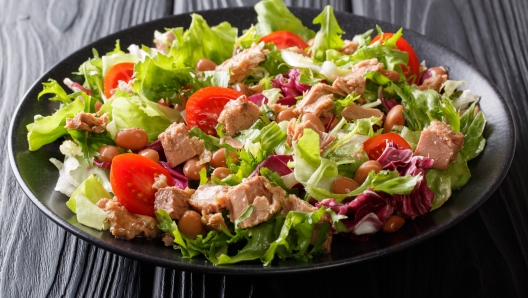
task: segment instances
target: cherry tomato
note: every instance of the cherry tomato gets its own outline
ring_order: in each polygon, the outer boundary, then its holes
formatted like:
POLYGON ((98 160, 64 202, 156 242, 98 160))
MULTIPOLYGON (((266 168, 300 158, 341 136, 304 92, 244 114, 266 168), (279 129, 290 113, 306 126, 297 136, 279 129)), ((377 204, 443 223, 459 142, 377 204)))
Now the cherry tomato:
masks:
POLYGON ((386 148, 386 143, 391 142, 397 145, 401 149, 411 149, 410 145, 399 135, 395 133, 384 133, 386 134, 381 134, 373 137, 364 142, 363 146, 370 160, 377 160, 386 148))
POLYGON ((216 131, 215 128, 218 123, 218 118, 224 107, 228 101, 236 99, 242 95, 242 94, 230 88, 216 87, 211 86, 199 90, 190 96, 186 105, 186 118, 189 129, 196 126, 209 135, 216 135, 216 131))
POLYGON ((260 41, 263 41, 265 43, 274 43, 279 50, 284 49, 291 47, 297 46, 299 48, 304 50, 308 45, 302 38, 295 34, 285 30, 273 32, 261 38, 260 41))
MULTIPOLYGON (((402 37, 397 40, 396 45, 399 50, 408 53, 408 62, 407 66, 401 65, 403 72, 405 75, 409 84, 412 84, 418 81, 419 71, 420 67, 418 58, 414 50, 410 44, 402 37)), ((392 37, 395 33, 383 33, 383 37, 381 38, 381 43, 388 38, 392 37)), ((380 36, 378 35, 372 40, 371 44, 379 40, 380 40, 380 36)))
POLYGON ((113 191, 118 200, 126 209, 132 213, 150 216, 155 216, 154 211, 154 203, 156 190, 152 188, 155 176, 162 174, 168 178, 166 183, 170 186, 174 185, 170 175, 167 170, 157 163, 150 159, 138 154, 126 153, 113 157, 110 173, 110 180, 113 191))
POLYGON ((109 92, 117 87, 120 80, 127 82, 133 77, 134 71, 134 63, 120 63, 111 67, 107 73, 104 79, 104 91, 106 98, 109 98, 113 95, 109 92))

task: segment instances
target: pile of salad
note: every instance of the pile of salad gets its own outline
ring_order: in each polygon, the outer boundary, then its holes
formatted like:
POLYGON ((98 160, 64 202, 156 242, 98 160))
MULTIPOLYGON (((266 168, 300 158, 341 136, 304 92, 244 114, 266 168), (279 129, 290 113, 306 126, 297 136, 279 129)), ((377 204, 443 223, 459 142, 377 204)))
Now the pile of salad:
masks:
POLYGON ((486 118, 477 105, 479 97, 463 86, 466 82, 450 80, 445 66, 426 67, 402 36, 402 30, 389 34, 378 27, 346 40, 331 7, 327 6, 312 22, 321 27, 317 33, 306 27, 287 8, 281 0, 265 0, 255 4, 259 22, 243 31, 224 22, 212 27, 198 14, 193 14, 190 28, 172 28, 155 32, 153 45, 130 45, 125 52, 118 41, 113 51, 101 56, 97 51, 69 78, 60 83, 50 78, 38 97, 59 102, 60 106, 51 116, 36 115, 33 122, 27 126, 29 150, 33 151, 61 139, 60 150, 65 160, 50 159, 61 173, 55 189, 69 197, 66 203, 80 223, 95 229, 107 230, 118 238, 160 238, 166 245, 179 250, 184 257, 204 256, 213 264, 228 264, 259 259, 266 266, 274 260, 290 258, 307 260, 318 254, 330 251, 334 234, 365 242, 371 234, 395 232, 406 223, 443 205, 454 190, 464 186, 471 177, 467 162, 478 156, 485 146, 483 134, 486 118))

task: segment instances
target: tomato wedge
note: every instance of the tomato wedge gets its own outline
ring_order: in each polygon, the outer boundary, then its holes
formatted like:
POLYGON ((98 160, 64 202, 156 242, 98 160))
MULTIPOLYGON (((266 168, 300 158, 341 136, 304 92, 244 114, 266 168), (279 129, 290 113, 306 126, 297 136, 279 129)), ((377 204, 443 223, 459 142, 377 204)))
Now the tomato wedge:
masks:
POLYGON ((401 149, 412 149, 405 139, 404 139, 399 135, 395 133, 386 133, 384 134, 378 135, 371 138, 364 142, 363 146, 370 160, 377 160, 385 150, 387 142, 391 142, 397 145, 401 149))
POLYGON ((172 186, 174 185, 170 175, 167 170, 157 163, 146 157, 136 154, 128 153, 118 155, 113 158, 110 173, 110 180, 114 194, 119 202, 131 213, 150 216, 155 216, 154 211, 154 203, 156 190, 152 188, 155 177, 161 174, 166 175, 168 185, 172 186))
MULTIPOLYGON (((397 40, 396 45, 399 50, 408 53, 408 62, 407 66, 401 65, 403 72, 405 75, 409 84, 416 83, 419 78, 419 73, 420 67, 418 58, 412 46, 402 37, 397 40)), ((381 40, 382 44, 387 38, 393 37, 394 33, 383 33, 381 40)), ((372 40, 371 44, 379 40, 380 40, 380 35, 378 35, 372 40)))
POLYGON ((228 101, 236 99, 243 95, 237 91, 230 88, 216 87, 212 86, 210 87, 202 88, 190 96, 186 105, 186 119, 189 129, 195 126, 197 126, 204 132, 210 135, 216 135, 216 130, 215 128, 218 123, 218 118, 224 107, 228 101))
POLYGON ((109 98, 113 95, 109 92, 117 87, 119 80, 127 82, 133 77, 134 71, 134 63, 120 63, 111 67, 107 73, 104 79, 104 91, 106 98, 109 98))
POLYGON ((285 30, 280 31, 276 31, 269 34, 261 38, 260 41, 263 41, 265 43, 274 43, 279 50, 285 49, 296 46, 299 48, 304 50, 308 45, 302 38, 295 34, 285 30))

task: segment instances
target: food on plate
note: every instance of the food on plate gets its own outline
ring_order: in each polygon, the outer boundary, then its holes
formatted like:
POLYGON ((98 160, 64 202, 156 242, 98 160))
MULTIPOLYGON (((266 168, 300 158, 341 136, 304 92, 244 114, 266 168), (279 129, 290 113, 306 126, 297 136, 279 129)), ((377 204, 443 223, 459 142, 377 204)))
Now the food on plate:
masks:
POLYGON ((464 186, 471 177, 467 162, 484 151, 485 116, 477 106, 478 97, 462 87, 466 82, 451 80, 447 66, 426 67, 400 31, 388 33, 378 28, 346 38, 335 17, 331 6, 327 6, 313 21, 321 27, 317 33, 309 29, 278 0, 265 0, 256 4, 257 23, 249 28, 234 28, 227 21, 212 27, 199 15, 193 13, 190 28, 172 28, 154 34, 154 47, 130 45, 125 53, 118 40, 114 50, 101 56, 94 49, 94 56, 80 66, 77 73, 84 79, 78 83, 66 77, 63 82, 72 92, 67 92, 57 81, 50 79, 39 96, 58 102, 59 108, 52 115, 38 116, 27 126, 29 149, 33 151, 60 139, 64 160, 50 159, 61 173, 55 188, 69 197, 66 203, 81 224, 110 233, 119 238, 158 238, 166 245, 179 249, 184 257, 204 256, 215 265, 258 260, 267 266, 278 259, 294 258, 303 261, 331 250, 334 235, 364 242, 374 233, 394 233, 417 217, 425 216, 448 201, 453 190, 464 186))

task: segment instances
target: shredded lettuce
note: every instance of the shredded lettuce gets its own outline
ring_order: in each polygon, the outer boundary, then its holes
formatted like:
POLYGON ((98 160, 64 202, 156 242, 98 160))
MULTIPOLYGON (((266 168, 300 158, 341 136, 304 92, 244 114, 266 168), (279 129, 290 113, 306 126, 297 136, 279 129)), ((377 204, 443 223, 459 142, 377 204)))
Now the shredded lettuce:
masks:
POLYGON ((331 222, 321 222, 325 212, 330 214, 333 221, 337 222, 341 218, 332 211, 323 207, 313 212, 290 211, 286 216, 277 214, 267 221, 256 226, 246 229, 238 229, 238 223, 251 215, 254 206, 250 205, 235 223, 233 233, 224 229, 223 232, 211 231, 204 237, 198 235, 196 239, 189 239, 178 230, 177 223, 173 221, 165 210, 161 209, 155 212, 159 223, 157 228, 174 236, 174 247, 180 250, 183 257, 190 258, 202 254, 213 264, 232 264, 244 261, 260 259, 266 267, 277 257, 283 259, 294 257, 299 260, 306 261, 310 259, 312 255, 321 252, 323 244, 326 240, 326 233, 330 230, 331 222), (316 242, 312 245, 312 236, 320 221, 316 242), (230 247, 239 247, 243 245, 237 252, 231 252, 230 247))

